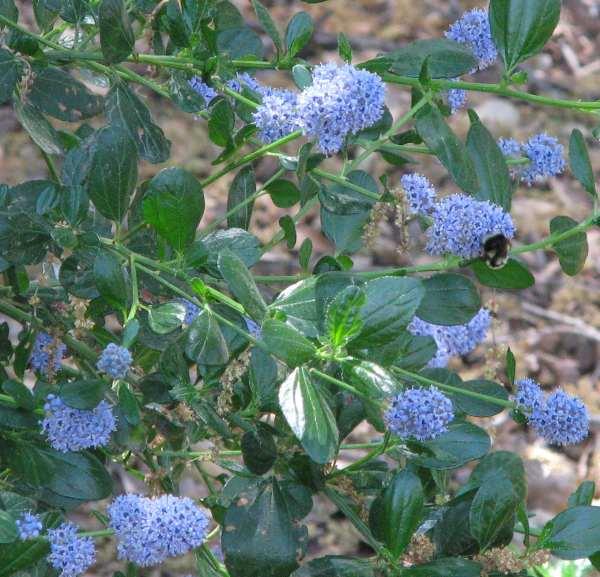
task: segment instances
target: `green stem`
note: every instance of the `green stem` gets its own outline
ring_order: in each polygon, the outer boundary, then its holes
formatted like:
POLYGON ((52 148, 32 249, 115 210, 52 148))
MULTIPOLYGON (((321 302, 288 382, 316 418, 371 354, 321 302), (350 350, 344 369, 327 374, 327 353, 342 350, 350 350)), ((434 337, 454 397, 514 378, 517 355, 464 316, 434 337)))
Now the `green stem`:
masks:
POLYGON ((343 176, 339 176, 317 168, 316 168, 311 171, 311 173, 333 182, 343 185, 345 187, 360 193, 362 195, 375 201, 379 201, 381 197, 379 194, 365 188, 352 182, 343 176))
POLYGON ((351 385, 347 383, 329 375, 313 367, 310 372, 320 378, 334 385, 368 401, 371 403, 375 403, 374 399, 367 394, 360 391, 351 385))
POLYGON ((450 385, 424 377, 416 373, 395 367, 391 370, 397 375, 403 377, 409 380, 415 381, 423 384, 433 386, 446 391, 483 401, 510 409, 514 409, 515 405, 513 402, 501 399, 473 391, 450 385))
POLYGON ((62 183, 58 172, 54 162, 50 155, 40 148, 40 151, 45 162, 52 180, 59 184, 62 183))
POLYGON ((93 537, 95 538, 100 537, 109 537, 115 534, 115 531, 112 529, 105 529, 101 530, 91 531, 77 533, 79 537, 93 537))

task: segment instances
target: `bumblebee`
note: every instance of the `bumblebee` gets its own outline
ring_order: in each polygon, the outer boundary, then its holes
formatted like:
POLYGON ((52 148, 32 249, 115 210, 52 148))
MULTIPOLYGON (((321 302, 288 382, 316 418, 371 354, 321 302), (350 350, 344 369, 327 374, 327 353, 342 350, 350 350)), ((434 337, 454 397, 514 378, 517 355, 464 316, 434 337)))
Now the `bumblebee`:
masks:
POLYGON ((482 257, 490 268, 495 269, 500 269, 504 267, 508 261, 509 252, 511 247, 511 241, 502 234, 496 234, 485 239, 483 246, 483 252, 482 257))

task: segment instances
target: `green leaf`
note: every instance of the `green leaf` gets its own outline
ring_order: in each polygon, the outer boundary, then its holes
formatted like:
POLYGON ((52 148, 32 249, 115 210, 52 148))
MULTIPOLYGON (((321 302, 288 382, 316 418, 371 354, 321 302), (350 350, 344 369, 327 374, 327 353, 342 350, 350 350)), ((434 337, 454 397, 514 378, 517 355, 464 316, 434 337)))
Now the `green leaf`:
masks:
POLYGON ((476 287, 467 277, 453 273, 442 273, 423 280, 423 285, 425 293, 415 314, 423 320, 438 325, 444 325, 448 326, 466 324, 477 314, 481 307, 481 299, 476 287))
POLYGON ((219 98, 211 105, 209 110, 210 114, 208 121, 209 138, 218 146, 225 147, 231 143, 235 122, 235 118, 233 110, 227 99, 219 98))
POLYGON ((132 52, 135 44, 135 37, 128 16, 124 0, 102 0, 98 9, 99 27, 101 48, 106 61, 111 64, 119 62, 126 59, 132 52))
POLYGON ((487 481, 478 489, 471 505, 469 518, 470 530, 482 549, 485 549, 493 545, 506 526, 513 519, 520 501, 513 489, 513 485, 507 478, 501 476, 487 481))
MULTIPOLYGON (((27 540, 0 546, 0 577, 12 577, 22 575, 18 572, 32 568, 37 562, 46 557, 50 550, 47 540, 27 540)), ((46 524, 50 527, 56 526, 60 519, 59 514, 54 512, 49 514, 51 515, 52 522, 46 524)))
POLYGON ((267 186, 266 189, 275 205, 280 208, 288 208, 293 206, 300 201, 301 194, 296 185, 292 182, 285 179, 276 179, 267 186))
POLYGON ((283 215, 278 221, 280 227, 283 232, 284 236, 288 249, 293 249, 297 241, 297 237, 295 223, 290 215, 283 215))
POLYGON ((113 307, 119 310, 123 311, 127 304, 129 296, 128 283, 126 276, 126 271, 119 260, 114 256, 106 251, 102 251, 97 254, 94 263, 93 273, 96 286, 101 296, 113 307))
MULTIPOLYGON (((14 0, 0 0, 0 14, 6 18, 16 23, 18 19, 19 14, 14 2, 14 0)), ((0 23, 0 30, 4 29, 4 24, 0 23)))
MULTIPOLYGON (((35 401, 30 389, 21 382, 10 379, 2 383, 2 390, 13 398, 16 402, 19 408, 31 411, 35 409, 35 401)), ((3 357, 1 347, 0 349, 0 358, 3 357)))
MULTIPOLYGON (((564 240, 554 243, 553 247, 558 256, 562 270, 569 276, 576 276, 583 268, 588 255, 588 247, 587 236, 585 232, 580 232, 564 240)), ((550 230, 551 234, 559 234, 567 231, 578 225, 576 221, 566 216, 559 216, 552 219, 550 223, 550 230)))
MULTIPOLYGON (((338 215, 346 215, 369 212, 375 203, 375 199, 366 196, 360 192, 340 184, 335 184, 330 186, 321 186, 319 193, 319 199, 323 207, 327 210, 338 215)), ((362 187, 378 195, 378 187, 376 182, 367 172, 360 170, 356 170, 349 173, 346 178, 351 183, 362 187)))
POLYGON ((340 32, 337 37, 338 45, 338 52, 343 61, 347 63, 351 63, 352 59, 352 48, 350 43, 346 35, 342 32, 340 32))
POLYGON ((143 101, 123 82, 117 81, 110 90, 106 102, 106 114, 109 124, 121 127, 126 130, 131 138, 136 144, 140 157, 152 163, 161 163, 169 159, 171 143, 165 136, 161 128, 153 121, 150 111, 143 101))
POLYGON ((375 577, 374 570, 372 564, 367 561, 356 558, 336 556, 326 556, 320 558, 314 559, 304 565, 292 573, 290 577, 375 577))
POLYGON ((126 214, 129 205, 130 197, 136 185, 138 171, 136 145, 127 132, 122 127, 109 125, 100 129, 96 134, 95 144, 88 175, 88 191, 90 198, 99 212, 108 219, 120 222, 126 214))
POLYGON ((307 237, 305 238, 300 247, 298 256, 299 260, 299 264, 303 271, 308 270, 309 265, 313 247, 311 239, 307 237))
POLYGON ((311 39, 314 29, 314 24, 312 19, 308 13, 302 11, 296 13, 292 18, 288 24, 285 35, 285 40, 288 58, 294 58, 300 51, 311 39))
POLYGON ((401 556, 410 542, 412 536, 420 524, 425 511, 424 506, 425 497, 420 479, 413 473, 407 470, 402 470, 395 475, 388 486, 383 490, 382 494, 375 499, 370 510, 370 525, 375 537, 384 543, 389 551, 397 558, 401 556))
POLYGON ((486 200, 503 208, 505 212, 510 212, 512 192, 513 188, 507 162, 495 139, 489 131, 480 121, 474 112, 470 110, 471 125, 467 138, 466 146, 474 165, 480 187, 475 195, 478 200, 486 200))
POLYGON ((210 311, 203 310, 193 321, 187 333, 187 341, 185 347, 186 354, 193 361, 200 365, 219 366, 226 364, 229 359, 229 350, 225 339, 217 321, 210 311))
POLYGON ((541 547, 550 549, 552 553, 561 559, 572 560, 588 557, 600 551, 600 506, 575 506, 564 511, 547 523, 543 530, 543 534, 548 536, 541 542, 541 547))
POLYGON ((177 329, 183 324, 186 314, 185 306, 179 302, 172 302, 152 307, 148 313, 148 324, 153 331, 158 334, 167 334, 177 329))
POLYGON ((276 25, 268 11, 259 0, 252 0, 252 6, 261 25, 274 44, 278 54, 283 53, 283 45, 281 37, 276 25))
POLYGON ((210 273, 216 276, 221 276, 218 267, 218 256, 221 251, 227 248, 240 257, 247 267, 251 267, 259 261, 262 255, 260 248, 260 244, 257 238, 245 230, 233 228, 225 230, 219 230, 212 233, 203 238, 202 242, 207 252, 208 256, 206 267, 210 273))
POLYGON ((339 434, 334 416, 323 395, 311 379, 308 371, 303 368, 296 368, 286 379, 282 384, 279 391, 279 404, 282 412, 289 426, 312 460, 321 464, 328 463, 337 455, 339 434))
POLYGON ((262 322, 267 309, 266 305, 252 276, 241 258, 226 248, 218 254, 218 266, 222 276, 226 282, 230 291, 251 317, 258 322, 262 322))
POLYGON ((581 483, 577 489, 568 498, 568 507, 585 506, 590 506, 592 503, 595 495, 596 485, 594 481, 588 480, 581 483))
POLYGON ((455 421, 449 425, 449 431, 433 440, 422 444, 433 456, 422 455, 415 459, 415 462, 424 467, 439 470, 456 469, 471 461, 481 458, 489 451, 491 444, 490 438, 484 430, 470 423, 455 421))
POLYGON ((569 156, 571 171, 587 192, 595 199, 598 195, 595 180, 595 176, 583 134, 579 129, 574 129, 571 134, 569 148, 569 156))
POLYGON ((366 297, 366 302, 361 311, 361 316, 364 324, 361 332, 352 342, 352 348, 355 349, 363 347, 367 348, 390 342, 397 338, 399 333, 407 326, 418 308, 425 292, 423 285, 418 279, 410 278, 384 277, 366 283, 363 287, 366 297))
POLYGON ((262 475, 268 472, 276 461, 277 455, 277 448, 271 432, 259 422, 257 428, 246 432, 243 436, 241 442, 241 446, 244 463, 251 472, 257 475, 262 475))
POLYGON ((360 65, 360 67, 373 71, 390 71, 402 76, 418 78, 426 60, 430 77, 434 79, 454 79, 468 73, 477 66, 477 62, 472 53, 466 46, 447 39, 426 39, 412 42, 393 52, 379 56, 360 65))
MULTIPOLYGON (((457 394, 448 394, 456 405, 469 416, 488 417, 501 413, 504 409, 501 405, 470 397, 456 393, 457 394)), ((495 382, 483 379, 465 381, 457 385, 462 389, 490 396, 504 401, 508 401, 508 393, 503 386, 495 382)))
POLYGON ((103 110, 103 98, 90 92, 85 85, 60 68, 51 66, 43 68, 34 67, 34 79, 27 99, 43 112, 55 118, 68 122, 78 122, 96 116, 103 110))
POLYGON ((19 533, 14 519, 11 514, 5 511, 0 510, 0 544, 6 544, 15 542, 19 538, 19 533))
POLYGON ((78 380, 60 384, 59 396, 64 403, 69 406, 76 409, 89 410, 94 409, 104 398, 107 386, 105 381, 99 379, 95 380, 78 380))
POLYGON ((40 111, 36 107, 31 104, 15 100, 14 107, 16 115, 20 123, 35 143, 46 153, 50 155, 60 155, 63 151, 63 147, 57 132, 40 111))
POLYGON ((359 334, 363 326, 363 321, 360 316, 360 310, 366 301, 366 296, 362 289, 356 286, 349 286, 333 299, 328 306, 326 319, 327 337, 330 343, 335 347, 344 346, 349 341, 359 334))
POLYGON ((364 393, 368 397, 374 400, 386 399, 398 393, 401 388, 391 373, 376 363, 366 360, 348 362, 344 364, 344 374, 346 379, 364 393))
POLYGON ((287 577, 298 565, 298 560, 303 554, 306 548, 308 537, 306 527, 294 523, 293 504, 289 494, 283 491, 278 481, 273 477, 271 482, 264 484, 254 499, 250 493, 242 492, 237 498, 236 503, 230 506, 226 513, 223 526, 227 528, 223 533, 221 542, 228 571, 233 575, 242 575, 246 577, 287 577))
POLYGON ((316 353, 316 347, 294 327, 282 321, 275 319, 267 319, 263 324, 262 329, 261 338, 268 347, 270 353, 281 360, 290 367, 297 367, 307 362, 313 358, 316 353))
POLYGON ((452 131, 446 123, 439 109, 427 103, 416 115, 416 129, 419 135, 428 147, 446 168, 457 185, 465 192, 476 195, 480 187, 474 163, 465 146, 452 131))
POLYGON ((256 183, 255 174, 252 165, 248 165, 239 171, 235 177, 230 187, 227 202, 227 211, 229 215, 227 219, 227 224, 229 228, 238 228, 246 230, 249 228, 254 204, 254 196, 256 192, 256 183), (243 205, 243 207, 231 214, 229 214, 234 208, 243 205))
POLYGON ((541 51, 552 35, 559 21, 561 8, 561 0, 528 0, 524 2, 520 0, 491 0, 489 8, 489 17, 493 39, 503 59, 506 69, 510 75, 516 65, 541 51))
POLYGON ((21 75, 21 66, 19 61, 14 54, 4 48, 0 48, 0 105, 11 99, 12 95, 21 75))
POLYGON ((402 573, 403 577, 479 577, 481 573, 481 566, 476 562, 460 558, 441 558, 432 562, 404 569, 402 573))
POLYGON ((177 252, 181 252, 193 242, 198 225, 204 212, 205 205, 203 187, 194 175, 180 168, 167 168, 158 173, 149 183, 142 203, 144 220, 150 224, 177 252))
POLYGON ((499 269, 492 269, 482 260, 475 261, 470 265, 478 280, 482 285, 494 288, 508 290, 513 289, 515 290, 528 288, 535 284, 535 279, 524 263, 514 258, 509 258, 505 266, 499 269))

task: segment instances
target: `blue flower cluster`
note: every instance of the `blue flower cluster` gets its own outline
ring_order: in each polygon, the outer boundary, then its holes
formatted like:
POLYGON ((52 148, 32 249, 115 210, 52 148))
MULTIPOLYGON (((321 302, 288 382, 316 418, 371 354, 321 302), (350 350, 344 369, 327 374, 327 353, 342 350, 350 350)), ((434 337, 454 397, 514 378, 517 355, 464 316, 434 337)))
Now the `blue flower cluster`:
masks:
POLYGON ((106 401, 101 401, 93 410, 86 410, 76 409, 68 406, 57 396, 50 394, 44 407, 45 416, 41 424, 42 429, 47 436, 51 446, 59 452, 78 451, 93 447, 106 446, 110 441, 110 436, 116 428, 116 420, 113 414, 111 407, 106 401))
POLYGON ((29 512, 25 512, 15 522, 19 533, 19 539, 24 540, 34 539, 40 536, 43 526, 40 516, 29 512))
POLYGON ((110 527, 115 530, 118 540, 118 550, 119 558, 135 563, 142 567, 158 565, 170 557, 180 556, 201 545, 205 538, 208 525, 208 519, 204 512, 189 498, 164 495, 154 500, 137 495, 130 494, 117 497, 108 509, 110 527))
POLYGON ((205 103, 205 107, 215 98, 217 97, 218 93, 210 86, 204 82, 201 78, 197 77, 193 77, 189 82, 190 87, 196 92, 204 99, 205 103))
POLYGON ((449 398, 434 387, 428 388, 418 388, 408 389, 393 398, 391 405, 384 417, 388 428, 392 433, 402 438, 413 438, 419 441, 426 441, 434 439, 447 431, 447 426, 454 419, 453 405, 449 398))
POLYGON ((183 298, 177 299, 177 301, 185 307, 185 311, 184 324, 191 325, 200 312, 200 307, 199 307, 190 301, 183 298))
POLYGON ((56 528, 48 531, 48 539, 50 546, 50 553, 48 557, 48 561, 52 567, 59 571, 59 577, 75 577, 85 572, 89 567, 95 563, 96 557, 95 547, 93 539, 89 537, 79 537, 77 534, 77 528, 74 524, 67 522, 56 528))
POLYGON ((474 9, 464 13, 457 21, 453 23, 445 34, 447 38, 456 42, 466 45, 473 53, 478 62, 477 69, 482 70, 492 65, 496 60, 498 56, 498 52, 493 40, 487 11, 483 9, 474 9))
POLYGON ((248 332, 255 338, 257 339, 261 337, 261 333, 262 331, 261 326, 251 319, 247 317, 244 317, 248 332))
POLYGON ((480 201, 463 194, 455 194, 445 198, 436 204, 433 213, 433 223, 427 231, 428 242, 426 248, 428 253, 434 255, 452 254, 466 258, 473 258, 481 255, 484 242, 488 237, 500 234, 510 240, 515 236, 515 227, 511 216, 500 207, 487 201, 480 201))
POLYGON ((446 100, 452 114, 456 113, 467 106, 467 99, 468 101, 467 91, 460 89, 454 88, 449 90, 446 94, 446 100))
POLYGON ((416 173, 411 173, 401 176, 401 184, 404 190, 406 199, 408 203, 409 213, 414 214, 428 215, 432 212, 436 198, 436 192, 434 187, 430 181, 423 175, 416 173))
POLYGON ((525 379, 517 382, 517 392, 513 398, 519 407, 527 413, 528 420, 536 432, 544 438, 551 445, 569 445, 576 444, 584 440, 589 435, 589 416, 585 405, 579 398, 569 395, 562 390, 558 389, 545 398, 539 384, 531 379, 525 379))
POLYGON ((297 110, 298 104, 298 98, 296 94, 291 91, 282 89, 272 89, 270 93, 262 95, 262 103, 253 115, 253 119, 258 128, 261 141, 268 144, 285 136, 301 128, 297 110))
POLYGON ((434 325, 414 316, 408 328, 411 333, 417 336, 431 336, 435 340, 437 347, 436 355, 429 361, 428 366, 432 368, 441 368, 446 367, 451 357, 465 355, 472 351, 485 340, 491 323, 491 315, 487 309, 483 308, 465 325, 446 326, 434 325))
POLYGON ((97 362, 96 366, 98 370, 107 374, 114 379, 123 378, 125 377, 133 360, 131 354, 127 348, 111 343, 110 342, 102 352, 97 362))
POLYGON ((65 355, 67 348, 64 344, 45 332, 41 332, 36 335, 30 359, 30 364, 33 369, 38 371, 43 374, 47 375, 56 372, 61 368, 62 360, 65 355))
POLYGON ((529 163, 512 172, 521 178, 529 186, 550 177, 562 174, 566 167, 564 146, 556 138, 543 133, 532 136, 527 142, 521 143, 514 139, 499 139, 498 144, 505 156, 510 157, 525 157, 529 159, 529 163))

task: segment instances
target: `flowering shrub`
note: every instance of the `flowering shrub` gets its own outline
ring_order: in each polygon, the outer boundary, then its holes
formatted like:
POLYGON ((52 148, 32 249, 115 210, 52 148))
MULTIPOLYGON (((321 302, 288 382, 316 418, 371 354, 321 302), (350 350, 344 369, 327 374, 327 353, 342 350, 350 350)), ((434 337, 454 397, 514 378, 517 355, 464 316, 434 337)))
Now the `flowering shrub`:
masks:
POLYGON ((8 323, 0 327, 0 466, 0 576, 82 575, 96 563, 95 538, 112 538, 127 577, 176 557, 194 555, 199 577, 433 576, 523 575, 552 556, 600 562, 600 507, 592 507, 593 485, 584 482, 558 515, 543 525, 527 513, 525 469, 518 455, 496 450, 480 420, 503 412, 553 446, 585 442, 590 421, 584 403, 560 390, 545 394, 530 377, 515 381, 517 359, 507 350, 504 384, 486 379, 465 381, 448 368, 451 358, 467 354, 486 339, 492 315, 481 303, 480 287, 521 290, 535 282, 519 254, 553 250, 565 274, 577 275, 587 256, 586 232, 599 223, 597 191, 583 133, 574 129, 568 148, 569 167, 595 206, 583 222, 557 215, 545 239, 526 245, 509 212, 519 179, 531 186, 567 170, 564 147, 555 137, 539 133, 523 143, 495 137, 468 106, 468 92, 480 91, 589 115, 600 114, 600 102, 563 100, 527 92, 519 64, 542 50, 559 22, 560 0, 498 0, 463 15, 442 38, 416 41, 367 61, 356 62, 346 36, 339 34, 340 62, 312 63, 299 56, 314 32, 309 12, 296 12, 283 35, 260 0, 252 0, 258 22, 274 46, 267 60, 263 40, 228 0, 35 0, 36 29, 23 27, 14 0, 0 0, 0 103, 11 102, 20 122, 47 161, 48 178, 0 188, 0 313, 20 323, 18 338, 9 338, 8 323), (221 151, 204 180, 179 167, 167 167, 145 182, 138 178, 139 162, 164 163, 170 158, 170 142, 153 119, 142 95, 149 90, 207 125, 209 138, 221 151), (387 209, 419 222, 413 241, 431 256, 426 264, 375 271, 358 271, 351 260, 387 209), (347 517, 374 552, 369 559, 328 556, 305 562, 308 534, 304 522, 317 496, 329 500, 347 517), (296 223, 317 206, 332 253, 314 262, 310 240, 298 247, 298 274, 268 277, 252 270, 278 242, 296 247, 296 223), (442 195, 423 174, 408 171, 402 178, 364 172, 363 161, 376 154, 395 166, 423 154, 436 156, 454 182, 442 195), (276 206, 289 209, 272 241, 261 243, 249 228, 254 200, 267 194, 276 206), (200 226, 211 183, 233 173, 226 215, 200 226), (197 467, 208 489, 200 502, 180 494, 180 479, 187 466, 197 467), (388 84, 412 90, 412 104, 395 119, 385 105, 388 84), (119 493, 108 470, 147 480, 147 496, 119 493), (70 512, 91 502, 98 529, 85 532, 68 519, 70 512), (347 444, 344 439, 365 419, 378 437, 367 444, 347 444), (252 168, 268 155, 278 159, 279 168, 261 185, 252 168), (259 71, 270 68, 297 86, 292 90, 267 86, 259 71), (465 142, 450 129, 449 114, 468 114, 470 128, 465 142), (471 82, 470 76, 497 63, 503 72, 497 83, 471 82), (453 471, 472 462, 471 474, 460 487, 449 483, 453 471), (346 467, 337 465, 338 454, 361 449, 366 453, 346 467), (201 466, 206 460, 221 466, 217 477, 201 466), (342 172, 331 172, 332 156, 339 156, 342 172), (140 63, 155 68, 153 74, 138 73, 140 63), (507 548, 516 537, 524 547, 507 548))

